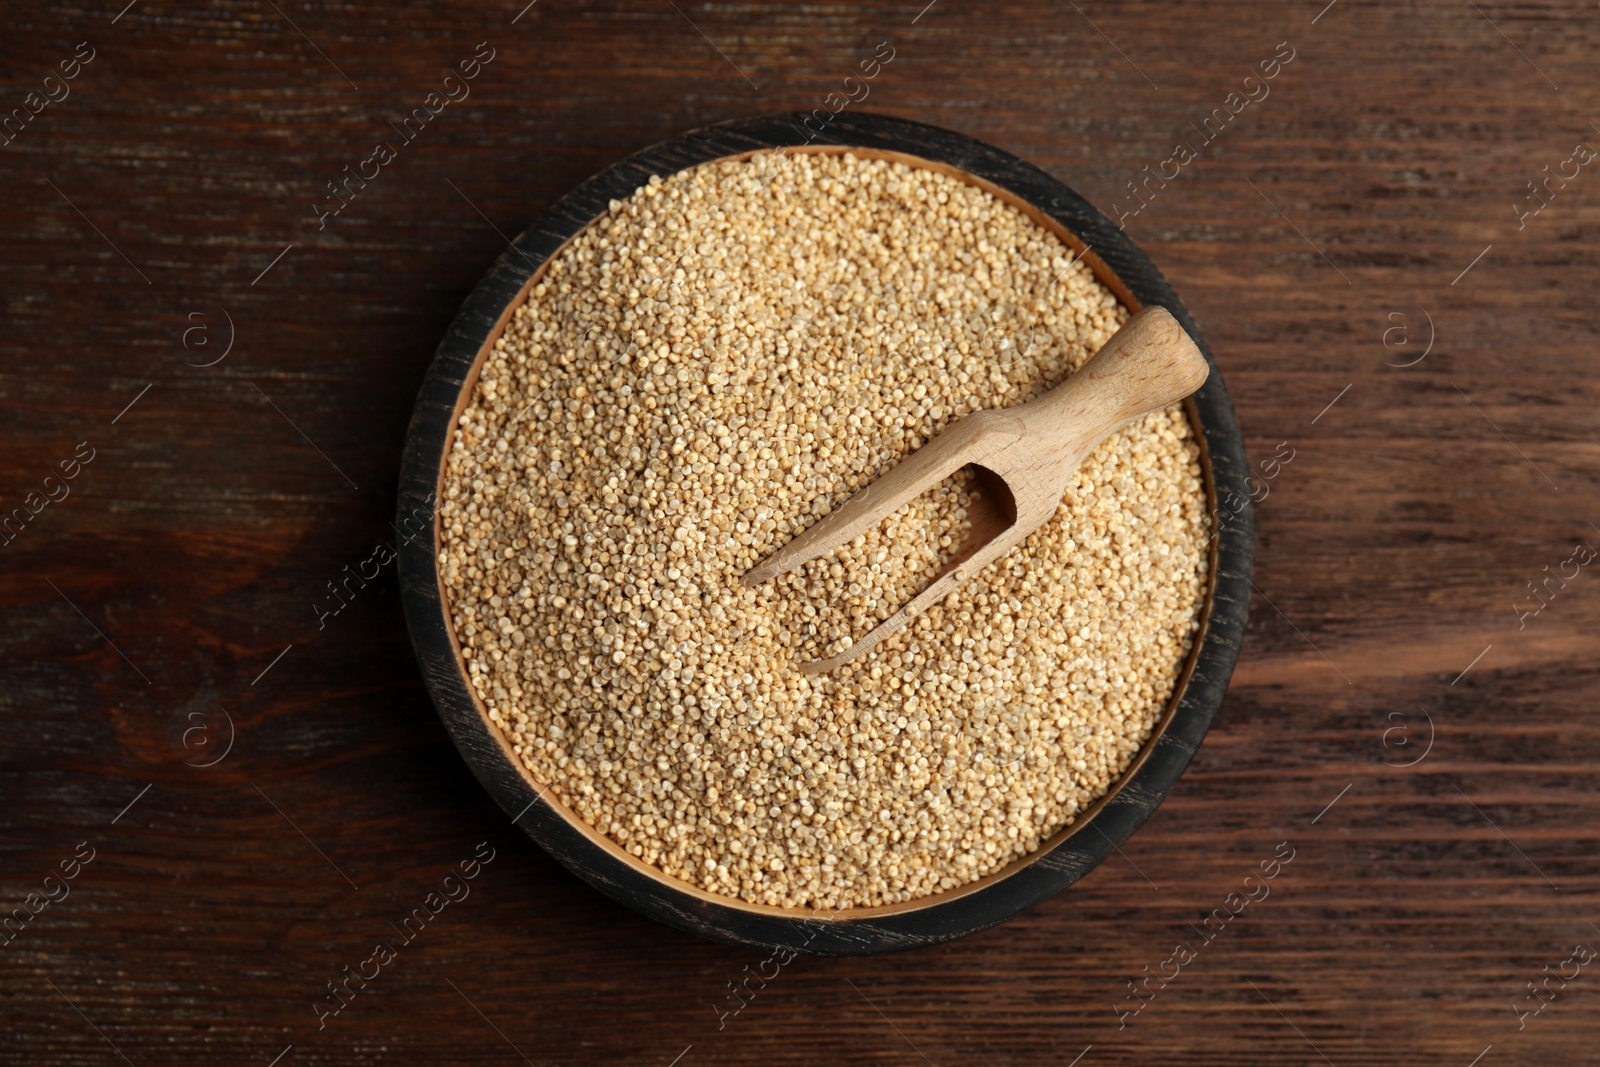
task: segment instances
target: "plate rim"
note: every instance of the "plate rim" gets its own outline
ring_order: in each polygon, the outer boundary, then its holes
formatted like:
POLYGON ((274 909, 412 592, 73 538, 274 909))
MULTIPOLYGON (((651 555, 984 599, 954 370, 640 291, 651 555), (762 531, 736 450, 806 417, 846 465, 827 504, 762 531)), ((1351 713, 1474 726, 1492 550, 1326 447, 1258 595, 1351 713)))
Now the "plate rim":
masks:
POLYGON ((695 129, 633 153, 576 187, 515 239, 464 301, 426 371, 406 434, 397 501, 397 527, 424 512, 431 536, 406 538, 398 547, 398 577, 408 629, 433 704, 468 766, 512 821, 575 874, 618 902, 669 925, 715 940, 814 955, 859 955, 931 945, 981 931, 1036 906, 1087 874, 1146 821, 1179 780, 1218 711, 1239 652, 1252 593, 1254 526, 1243 441, 1219 367, 1186 307, 1146 254, 1106 216, 1065 184, 1018 157, 954 131, 870 111, 836 115, 820 135, 805 124, 815 113, 791 112, 740 119, 695 129), (480 354, 498 333, 543 265, 589 223, 650 178, 718 159, 772 149, 845 150, 852 148, 905 155, 970 174, 1089 249, 1083 257, 1120 280, 1124 303, 1165 306, 1191 334, 1212 369, 1209 378, 1184 404, 1202 444, 1202 463, 1215 530, 1201 631, 1154 733, 1109 791, 1037 851, 965 887, 902 904, 806 917, 701 891, 645 865, 556 804, 518 761, 466 681, 437 572, 438 520, 435 497, 459 410, 476 379, 480 354), (1217 501, 1232 499, 1224 526, 1217 501))

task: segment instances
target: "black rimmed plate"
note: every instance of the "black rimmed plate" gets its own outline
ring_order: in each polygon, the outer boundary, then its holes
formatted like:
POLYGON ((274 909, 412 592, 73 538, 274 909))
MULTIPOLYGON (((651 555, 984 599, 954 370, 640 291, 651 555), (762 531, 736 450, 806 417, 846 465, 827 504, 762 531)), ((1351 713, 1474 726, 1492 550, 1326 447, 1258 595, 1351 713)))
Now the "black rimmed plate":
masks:
POLYGON ((821 955, 860 955, 929 945, 975 933, 1025 911, 1082 877, 1147 820, 1184 771, 1220 705, 1240 647, 1250 600, 1254 535, 1244 451, 1232 406, 1216 362, 1180 300, 1144 253, 1099 210, 1038 168, 979 141, 934 127, 874 114, 842 114, 816 135, 805 124, 807 113, 735 121, 687 133, 639 152, 582 184, 515 240, 463 305, 427 372, 409 428, 399 484, 399 522, 409 530, 425 515, 430 535, 408 539, 399 550, 399 575, 408 624, 427 686, 450 734, 476 775, 514 822, 581 878, 616 900, 665 923, 713 939, 821 955), (657 871, 584 823, 525 769, 470 688, 436 566, 440 543, 435 507, 457 418, 470 399, 481 362, 552 256, 616 200, 625 199, 653 175, 666 177, 687 167, 772 150, 855 153, 943 171, 998 195, 1062 238, 1130 310, 1159 304, 1176 316, 1211 362, 1211 376, 1184 406, 1198 434, 1214 530, 1201 628, 1169 704, 1146 744, 1110 791, 1035 852, 965 887, 906 903, 828 913, 755 905, 706 891, 657 871))

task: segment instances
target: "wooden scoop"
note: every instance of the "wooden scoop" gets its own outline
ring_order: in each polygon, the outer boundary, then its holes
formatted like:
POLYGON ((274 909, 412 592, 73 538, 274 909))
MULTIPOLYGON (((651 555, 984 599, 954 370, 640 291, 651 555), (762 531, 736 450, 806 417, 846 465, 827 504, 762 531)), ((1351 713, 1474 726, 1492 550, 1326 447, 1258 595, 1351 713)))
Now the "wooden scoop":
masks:
POLYGON ((1084 366, 1047 394, 1017 408, 977 411, 957 421, 803 533, 760 562, 742 580, 749 589, 846 544, 964 466, 975 466, 978 492, 969 510, 972 532, 927 588, 862 638, 837 655, 801 664, 800 673, 815 676, 855 660, 903 628, 917 615, 1025 539, 1056 512, 1068 482, 1083 458, 1108 436, 1147 413, 1164 408, 1198 389, 1210 372, 1203 355, 1171 314, 1159 306, 1139 310, 1084 366))

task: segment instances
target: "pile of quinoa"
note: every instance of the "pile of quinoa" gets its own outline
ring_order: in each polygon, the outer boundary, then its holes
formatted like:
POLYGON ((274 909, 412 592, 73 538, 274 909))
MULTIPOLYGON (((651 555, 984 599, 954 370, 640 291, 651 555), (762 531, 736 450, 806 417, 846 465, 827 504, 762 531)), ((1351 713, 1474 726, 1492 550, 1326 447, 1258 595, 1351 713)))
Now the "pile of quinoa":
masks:
POLYGON ((971 485, 956 476, 835 553, 751 591, 739 583, 749 569, 951 422, 975 410, 1020 405, 1058 383, 1115 332, 1129 314, 1058 238, 992 194, 936 171, 850 155, 800 152, 705 164, 647 184, 599 218, 554 257, 487 357, 448 454, 442 492, 440 565, 454 627, 474 688, 521 761, 571 811, 650 866, 708 891, 759 904, 833 910, 906 901, 957 888, 1032 852, 1114 785, 1159 721, 1196 634, 1206 579, 1205 499, 1197 444, 1180 406, 1151 414, 1106 441, 1083 462, 1052 521, 859 661, 811 679, 795 667, 859 638, 925 586, 962 535, 971 485))

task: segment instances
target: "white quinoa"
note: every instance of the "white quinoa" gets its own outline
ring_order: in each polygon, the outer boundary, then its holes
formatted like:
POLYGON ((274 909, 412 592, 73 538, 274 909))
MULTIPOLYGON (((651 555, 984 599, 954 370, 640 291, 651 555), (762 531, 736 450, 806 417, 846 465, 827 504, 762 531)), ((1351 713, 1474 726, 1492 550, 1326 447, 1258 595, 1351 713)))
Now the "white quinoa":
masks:
POLYGON ((658 870, 715 893, 760 904, 831 909, 901 902, 957 888, 1033 851, 1115 784, 1159 720, 1192 644, 1205 586, 1205 499, 1197 444, 1180 406, 1150 415, 1106 441, 1083 464, 1052 521, 860 661, 812 679, 794 668, 858 638, 925 586, 963 528, 967 482, 953 478, 842 550, 753 591, 739 585, 748 569, 955 419, 979 409, 1019 405, 1059 382, 1123 324, 1128 313, 1054 235, 989 193, 933 170, 839 154, 768 153, 655 178, 591 225, 555 257, 488 356, 450 448, 443 484, 441 569, 455 629, 475 689, 531 773, 591 826, 658 870))

